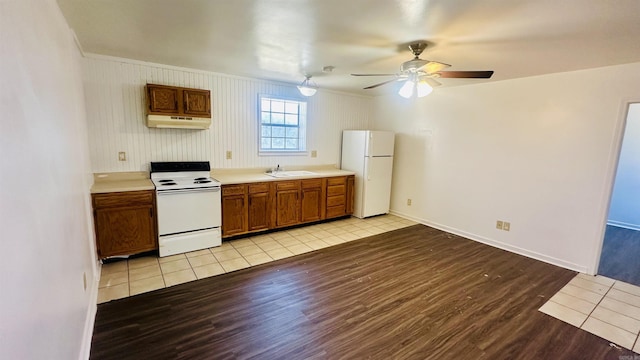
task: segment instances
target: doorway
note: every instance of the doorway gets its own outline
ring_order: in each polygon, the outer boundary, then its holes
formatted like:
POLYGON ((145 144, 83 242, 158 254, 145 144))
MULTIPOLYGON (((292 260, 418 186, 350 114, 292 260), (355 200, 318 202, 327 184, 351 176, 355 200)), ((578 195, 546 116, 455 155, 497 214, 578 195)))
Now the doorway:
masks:
POLYGON ((625 126, 611 199, 598 270, 598 274, 629 283, 640 286, 640 233, 640 103, 631 103, 628 108, 625 126))

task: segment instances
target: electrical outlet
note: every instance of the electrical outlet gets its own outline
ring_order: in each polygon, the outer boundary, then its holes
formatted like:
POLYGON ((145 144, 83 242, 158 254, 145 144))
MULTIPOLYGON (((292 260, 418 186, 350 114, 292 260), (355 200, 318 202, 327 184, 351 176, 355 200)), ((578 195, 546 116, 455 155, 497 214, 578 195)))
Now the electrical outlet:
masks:
POLYGON ((503 222, 504 221, 497 220, 496 225, 496 229, 498 229, 502 230, 504 225, 503 222))
POLYGON ((510 223, 505 221, 504 223, 503 221, 503 230, 506 231, 510 231, 510 223))
POLYGON ((118 160, 121 161, 126 161, 126 152, 122 151, 118 153, 118 160))
POLYGON ((407 206, 411 206, 412 204, 412 200, 411 199, 407 199, 407 206))
POLYGON ((317 156, 317 152, 316 150, 312 150, 311 152, 311 156, 312 158, 316 158, 317 156))
POLYGON ((232 151, 226 151, 226 158, 227 160, 232 159, 232 151))

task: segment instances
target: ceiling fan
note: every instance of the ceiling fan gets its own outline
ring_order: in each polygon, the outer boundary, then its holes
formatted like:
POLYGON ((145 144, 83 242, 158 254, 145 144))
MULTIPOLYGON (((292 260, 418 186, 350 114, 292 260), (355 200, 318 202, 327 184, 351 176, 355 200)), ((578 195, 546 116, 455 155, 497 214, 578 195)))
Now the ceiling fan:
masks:
POLYGON ((452 65, 439 62, 420 59, 419 56, 427 47, 427 42, 417 42, 409 45, 408 47, 414 55, 414 58, 401 64, 399 73, 391 74, 350 74, 353 76, 392 76, 395 78, 363 88, 365 89, 371 89, 393 82, 398 81, 405 82, 399 92, 400 95, 408 98, 412 96, 414 86, 417 89, 418 97, 424 96, 431 92, 432 88, 442 84, 434 79, 439 78, 471 78, 488 79, 493 75, 493 71, 442 71, 452 65))

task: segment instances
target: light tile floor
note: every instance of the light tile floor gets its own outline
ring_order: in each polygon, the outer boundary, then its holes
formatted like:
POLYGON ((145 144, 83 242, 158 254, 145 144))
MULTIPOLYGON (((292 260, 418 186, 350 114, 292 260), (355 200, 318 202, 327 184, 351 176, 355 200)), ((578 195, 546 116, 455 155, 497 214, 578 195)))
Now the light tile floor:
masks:
POLYGON ((596 335, 622 347, 640 354, 640 287, 605 277, 579 274, 566 285, 538 310, 542 312, 570 324, 596 335))
POLYGON ((102 265, 98 296, 98 304, 191 281, 218 275, 347 242, 417 224, 412 221, 392 215, 384 215, 365 219, 352 218, 339 220, 223 242, 222 246, 166 257, 148 256, 107 263, 102 265))

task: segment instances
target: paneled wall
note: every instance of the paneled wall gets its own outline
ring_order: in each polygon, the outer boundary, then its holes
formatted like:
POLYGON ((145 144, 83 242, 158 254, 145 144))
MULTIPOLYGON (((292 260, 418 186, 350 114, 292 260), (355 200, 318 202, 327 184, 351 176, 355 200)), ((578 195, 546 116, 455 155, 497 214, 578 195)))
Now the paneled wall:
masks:
POLYGON ((213 168, 273 167, 277 164, 284 166, 339 164, 340 156, 341 133, 342 129, 364 129, 369 127, 371 115, 371 99, 363 96, 328 91, 320 89, 316 95, 308 99, 308 150, 317 150, 317 157, 305 156, 258 156, 258 135, 257 104, 258 94, 266 94, 299 97, 296 85, 272 82, 141 62, 131 60, 88 55, 84 60, 84 76, 92 170, 98 172, 136 171, 147 170, 151 161, 211 161, 213 168), (145 124, 145 106, 144 87, 145 83, 153 83, 207 89, 212 91, 212 126, 207 130, 167 129, 147 128, 145 124), (118 161, 119 151, 126 151, 128 161, 118 161), (232 159, 226 159, 226 151, 232 151, 232 159))

